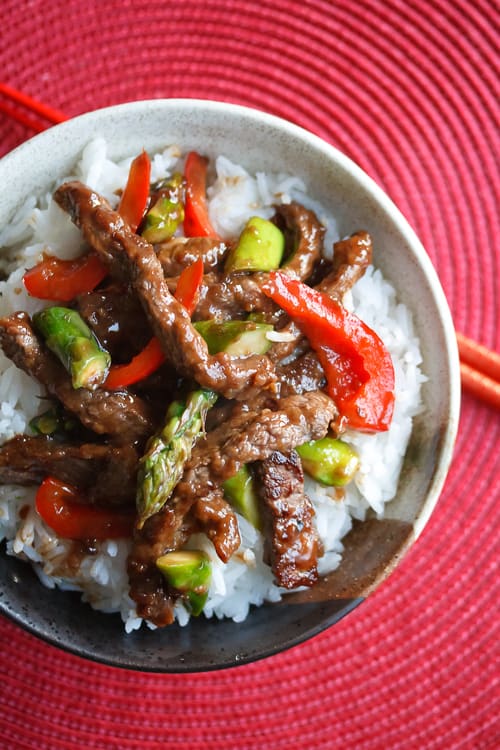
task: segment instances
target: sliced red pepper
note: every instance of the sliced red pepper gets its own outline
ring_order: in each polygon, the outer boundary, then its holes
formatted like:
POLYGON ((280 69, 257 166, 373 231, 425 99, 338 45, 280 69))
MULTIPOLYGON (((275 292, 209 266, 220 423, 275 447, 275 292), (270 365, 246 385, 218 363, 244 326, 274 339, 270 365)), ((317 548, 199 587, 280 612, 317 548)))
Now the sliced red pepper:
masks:
POLYGON ((100 540, 112 538, 128 537, 132 535, 135 513, 127 510, 103 509, 81 503, 81 495, 77 489, 49 475, 42 483, 37 491, 35 503, 37 511, 46 524, 57 533, 59 537, 75 540, 95 539, 100 540))
POLYGON ((203 278, 204 264, 203 266, 203 259, 199 258, 183 270, 180 274, 174 296, 185 308, 191 316, 196 306, 199 289, 203 278))
POLYGON ((185 164, 184 175, 186 184, 185 203, 184 234, 188 237, 197 237, 204 236, 221 239, 213 227, 209 218, 206 197, 206 180, 208 164, 208 159, 193 151, 187 155, 185 164))
POLYGON ((134 233, 136 231, 144 216, 148 203, 150 187, 151 167, 151 163, 147 153, 144 151, 132 161, 127 182, 119 203, 118 212, 123 219, 127 222, 134 233))
POLYGON ((390 354, 377 334, 355 315, 349 312, 336 301, 281 272, 270 272, 270 279, 263 287, 263 291, 288 313, 309 341, 325 371, 327 382, 327 391, 337 404, 343 422, 355 429, 366 431, 386 431, 390 426, 394 405, 394 370, 390 354))
POLYGON ((79 294, 91 291, 104 279, 108 272, 106 267, 95 253, 90 252, 73 260, 64 260, 54 257, 47 257, 31 269, 27 270, 23 277, 25 287, 30 295, 37 298, 58 301, 69 301, 79 294))
POLYGON ((104 382, 103 387, 111 390, 119 389, 140 381, 147 377, 159 368, 161 364, 165 361, 165 356, 156 337, 153 337, 142 351, 132 359, 129 363, 121 365, 112 365, 109 371, 106 381, 104 382))

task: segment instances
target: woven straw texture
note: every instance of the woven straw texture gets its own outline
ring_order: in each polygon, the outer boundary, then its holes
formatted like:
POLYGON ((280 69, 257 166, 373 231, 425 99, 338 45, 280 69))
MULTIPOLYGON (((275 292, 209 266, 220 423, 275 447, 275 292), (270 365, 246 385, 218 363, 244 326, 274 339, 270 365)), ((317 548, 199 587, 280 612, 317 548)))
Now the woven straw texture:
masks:
MULTIPOLYGON (((163 97, 201 97, 246 104, 277 114, 311 130, 351 156, 387 191, 417 231, 439 273, 458 330, 494 349, 500 349, 499 313, 498 174, 496 170, 498 69, 498 7, 487 0, 206 0, 150 1, 3 0, 0 53, 1 80, 71 115, 102 106, 137 99, 163 97)), ((0 745, 13 750, 117 749, 122 750, 287 748, 423 749, 500 747, 498 676, 498 530, 500 420, 498 412, 465 393, 455 459, 438 506, 421 539, 388 581, 362 606, 336 626, 307 643, 259 663, 219 673, 173 676, 129 673, 84 661, 36 640, 6 620, 0 621, 0 745)), ((33 133, 0 114, 0 151, 3 155, 33 133)))

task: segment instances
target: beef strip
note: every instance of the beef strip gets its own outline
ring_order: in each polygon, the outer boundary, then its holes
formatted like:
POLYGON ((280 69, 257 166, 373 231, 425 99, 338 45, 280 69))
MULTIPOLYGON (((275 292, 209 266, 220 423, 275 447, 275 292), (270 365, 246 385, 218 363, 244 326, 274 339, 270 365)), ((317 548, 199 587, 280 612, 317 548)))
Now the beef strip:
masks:
POLYGON ((326 384, 326 380, 324 371, 316 355, 312 350, 308 350, 302 355, 288 364, 278 367, 278 373, 280 378, 281 390, 281 396, 283 397, 295 394, 300 394, 323 389, 326 384))
POLYGON ((200 531, 204 532, 212 542, 219 557, 223 562, 227 562, 240 545, 241 541, 237 519, 231 507, 221 494, 214 493, 208 497, 198 498, 192 506, 191 514, 200 531))
POLYGON ((220 321, 245 318, 249 312, 262 312, 271 323, 274 318, 278 318, 276 305, 262 291, 261 285, 268 277, 268 273, 245 273, 241 272, 226 274, 222 272, 213 272, 205 275, 201 284, 199 298, 193 319, 200 320, 215 319, 220 321))
MULTIPOLYGON (((305 442, 324 437, 336 412, 333 401, 321 391, 279 400, 266 407, 259 399, 253 406, 253 410, 238 404, 234 407, 232 416, 195 445, 183 476, 164 508, 145 522, 143 528, 135 533, 133 546, 128 563, 131 596, 137 604, 140 616, 147 617, 157 624, 169 624, 163 620, 171 616, 172 595, 167 591, 155 566, 155 561, 159 556, 180 546, 187 538, 186 533, 192 508, 199 499, 204 499, 204 513, 210 512, 210 503, 215 508, 220 507, 221 497, 220 483, 226 478, 235 474, 243 464, 266 459, 275 451, 288 451, 305 442)), ((217 539, 219 549, 224 550, 222 539, 217 539)), ((235 546, 232 536, 225 545, 235 546)))
POLYGON ((269 399, 258 399, 251 407, 236 404, 226 420, 212 430, 196 443, 183 475, 167 505, 169 512, 175 510, 177 517, 174 521, 173 531, 177 530, 194 502, 199 498, 209 497, 225 479, 235 475, 244 464, 263 460, 276 450, 290 451, 297 445, 324 437, 327 433, 330 422, 336 417, 337 411, 333 402, 325 393, 319 391, 305 395, 295 395, 278 400, 269 399))
POLYGON ((215 269, 220 264, 228 250, 228 245, 216 239, 208 237, 196 237, 192 238, 180 237, 175 237, 153 246, 163 269, 165 276, 170 277, 179 275, 182 270, 200 258, 202 259, 205 273, 215 269))
POLYGON ((48 474, 73 486, 82 491, 82 501, 102 506, 125 505, 133 505, 135 501, 135 492, 138 458, 137 454, 132 446, 116 446, 87 443, 81 444, 62 443, 45 436, 33 436, 19 435, 0 446, 0 484, 19 484, 24 485, 39 484, 48 474))
POLYGON ((373 250, 371 237, 367 231, 358 231, 346 239, 336 242, 334 246, 333 266, 331 272, 315 287, 320 291, 341 302, 344 295, 361 278, 372 261, 372 254, 373 250))
POLYGON ((239 319, 243 319, 247 316, 235 296, 234 284, 232 282, 233 274, 227 275, 222 272, 214 271, 204 276, 199 291, 199 296, 196 308, 193 314, 193 320, 203 320, 214 319, 220 321, 239 319))
MULTIPOLYGON (((129 592, 131 599, 135 602, 137 615, 149 621, 158 627, 164 627, 174 622, 174 613, 175 599, 169 591, 165 580, 155 563, 156 559, 164 553, 159 550, 157 554, 153 553, 149 544, 142 537, 134 543, 133 551, 127 560, 127 569, 129 581, 129 592)), ((148 523, 148 528, 152 525, 148 523)))
MULTIPOLYGON (((319 439, 325 436, 330 422, 335 418, 337 411, 333 401, 321 390, 303 395, 293 395, 263 406, 258 403, 246 409, 237 408, 232 417, 209 433, 194 446, 190 467, 208 466, 214 477, 224 480, 237 473, 243 464, 265 459, 275 450, 287 451, 307 441, 319 439)), ((189 487, 185 487, 185 474, 179 485, 181 492, 189 491, 189 487)))
POLYGON ((125 287, 116 285, 99 290, 92 291, 78 296, 75 301, 76 306, 80 314, 86 321, 95 333, 99 341, 111 355, 114 363, 122 363, 130 361, 148 342, 152 336, 152 332, 141 305, 136 296, 125 287))
POLYGON ((93 391, 73 388, 70 377, 63 366, 51 352, 45 348, 34 332, 28 314, 19 312, 0 320, 0 343, 5 353, 18 367, 34 377, 46 388, 49 394, 57 398, 67 410, 79 418, 83 425, 98 434, 110 435, 116 442, 133 443, 144 441, 154 430, 155 424, 148 405, 141 399, 125 390, 110 391, 100 388, 93 391))
POLYGON ((304 280, 308 279, 312 272, 315 265, 322 256, 325 228, 319 221, 314 212, 306 208, 297 202, 275 206, 276 214, 273 220, 284 232, 289 248, 289 254, 281 268, 295 277, 304 280))
POLYGON ((300 458, 295 450, 286 454, 275 450, 267 460, 255 464, 255 470, 259 483, 259 494, 263 502, 263 512, 266 556, 269 561, 278 584, 288 589, 300 586, 311 586, 318 580, 317 562, 322 546, 313 523, 314 511, 312 504, 305 494, 303 483, 303 473, 300 458))
POLYGON ((194 378, 200 385, 217 391, 230 398, 241 398, 264 388, 272 388, 276 380, 274 369, 267 357, 259 355, 236 359, 224 353, 209 355, 206 343, 193 327, 188 313, 169 291, 161 265, 152 246, 139 236, 133 233, 116 212, 112 210, 106 201, 81 183, 75 181, 66 183, 59 187, 54 196, 57 203, 70 214, 73 220, 82 230, 87 241, 110 266, 113 273, 116 267, 120 268, 119 275, 129 279, 136 290, 154 331, 161 343, 166 355, 183 375, 194 378))
POLYGON ((231 416, 235 405, 234 401, 227 400, 221 397, 217 400, 216 404, 207 412, 205 427, 207 432, 209 432, 226 420, 231 416))

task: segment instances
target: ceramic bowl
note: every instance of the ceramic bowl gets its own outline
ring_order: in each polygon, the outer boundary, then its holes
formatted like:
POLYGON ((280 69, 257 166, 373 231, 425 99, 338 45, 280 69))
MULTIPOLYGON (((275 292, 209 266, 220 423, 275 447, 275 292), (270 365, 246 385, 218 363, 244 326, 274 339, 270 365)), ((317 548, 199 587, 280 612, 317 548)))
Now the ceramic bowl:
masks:
POLYGON ((29 565, 0 552, 0 611, 37 636, 81 656, 113 665, 144 671, 181 672, 208 670, 246 663, 280 651, 312 637, 347 614, 385 579, 422 531, 436 503, 450 464, 459 415, 459 373, 454 331, 446 300, 431 262, 412 229, 388 197, 359 167, 330 145, 302 129, 268 114, 229 104, 194 100, 156 100, 122 105, 86 114, 39 134, 0 161, 0 226, 5 225, 25 196, 49 190, 57 178, 70 172, 86 143, 99 134, 109 140, 112 156, 118 158, 138 153, 143 147, 152 152, 174 142, 185 150, 194 148, 210 156, 223 154, 252 170, 283 171, 302 176, 312 195, 338 217, 341 236, 363 226, 373 235, 375 251, 374 262, 395 286, 399 296, 412 311, 423 354, 423 369, 428 378, 423 388, 424 410, 415 421, 395 500, 386 507, 386 518, 380 522, 374 518, 357 526, 348 534, 343 560, 339 568, 310 591, 285 597, 282 602, 253 609, 244 623, 199 619, 182 628, 177 625, 153 632, 147 627, 126 636, 119 615, 103 615, 81 603, 77 594, 44 589, 29 565))

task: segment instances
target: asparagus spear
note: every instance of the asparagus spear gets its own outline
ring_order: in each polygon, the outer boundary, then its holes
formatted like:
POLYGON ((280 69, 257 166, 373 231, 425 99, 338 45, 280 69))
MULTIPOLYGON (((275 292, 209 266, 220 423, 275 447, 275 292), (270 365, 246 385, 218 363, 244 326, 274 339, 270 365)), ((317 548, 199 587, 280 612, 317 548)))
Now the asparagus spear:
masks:
POLYGON ((200 389, 189 394, 185 402, 175 401, 168 407, 165 425, 161 431, 150 439, 144 455, 140 461, 136 502, 138 514, 137 527, 141 529, 146 519, 161 510, 182 476, 185 464, 191 455, 192 448, 196 440, 203 434, 206 414, 209 408, 215 404, 218 394, 210 390, 200 389))
POLYGON ((169 180, 161 184, 157 194, 157 198, 145 217, 144 224, 141 234, 148 242, 153 243, 163 242, 171 237, 184 219, 184 206, 182 200, 183 178, 180 173, 175 173, 169 180))
POLYGON ((285 249, 285 238, 280 229, 268 220, 255 216, 248 220, 239 238, 237 245, 230 251, 225 264, 225 272, 242 271, 270 271, 279 267, 285 249))
POLYGON ((203 551, 195 550, 181 550, 168 553, 156 559, 156 565, 172 588, 179 592, 193 615, 198 616, 202 611, 207 598, 211 575, 211 565, 209 557, 203 551))
MULTIPOLYGON (((140 462, 136 502, 138 513, 137 527, 141 529, 146 519, 161 510, 182 476, 185 463, 190 457, 193 444, 203 434, 206 414, 209 408, 215 404, 218 395, 212 391, 202 389, 190 393, 186 402, 177 401, 172 403, 167 412, 166 423, 162 431, 151 439, 140 462)), ((215 321, 203 321, 195 324, 207 341, 210 351, 224 351, 237 357, 257 352, 262 353, 271 345, 266 336, 267 331, 272 330, 272 326, 248 321, 227 321, 218 325, 215 321)))
POLYGON ((214 320, 197 321, 193 325, 205 340, 211 355, 223 351, 233 356, 242 357, 254 354, 263 354, 271 347, 271 342, 267 337, 267 333, 273 330, 273 325, 251 321, 233 320, 218 322, 214 320))
POLYGON ((65 307, 54 306, 43 310, 33 316, 33 323, 35 327, 43 336, 48 346, 59 358, 72 377, 72 384, 75 389, 82 388, 94 391, 106 378, 111 362, 110 354, 102 347, 93 333, 76 311, 65 307))
POLYGON ((223 482, 223 489, 225 495, 235 509, 257 529, 261 529, 261 522, 258 499, 254 485, 254 480, 248 465, 244 464, 236 474, 223 482))
POLYGON ((342 440, 327 436, 324 438, 306 443, 295 448, 301 459, 304 470, 315 479, 324 485, 342 487, 352 480, 359 466, 359 458, 354 449, 342 440))

